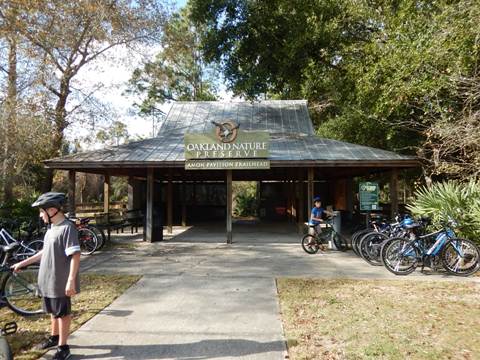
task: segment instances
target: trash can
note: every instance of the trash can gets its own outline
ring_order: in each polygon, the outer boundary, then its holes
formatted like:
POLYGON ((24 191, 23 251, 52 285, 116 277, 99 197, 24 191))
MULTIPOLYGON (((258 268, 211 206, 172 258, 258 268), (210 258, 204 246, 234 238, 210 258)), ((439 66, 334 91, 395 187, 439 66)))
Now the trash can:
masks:
MULTIPOLYGON (((333 211, 332 226, 335 232, 340 233, 341 233, 341 212, 339 211, 333 211)), ((332 239, 329 240, 329 249, 340 250, 336 248, 332 237, 332 239)))

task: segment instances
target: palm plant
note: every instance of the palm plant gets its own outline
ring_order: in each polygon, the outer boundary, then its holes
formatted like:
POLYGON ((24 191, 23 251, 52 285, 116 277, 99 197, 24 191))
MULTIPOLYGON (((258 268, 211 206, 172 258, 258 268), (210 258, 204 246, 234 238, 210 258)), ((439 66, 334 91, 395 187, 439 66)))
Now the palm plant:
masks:
POLYGON ((458 225, 457 229, 458 235, 477 241, 480 239, 480 181, 472 180, 466 183, 452 181, 436 183, 429 187, 425 186, 415 192, 415 199, 412 204, 407 205, 407 209, 415 215, 426 215, 432 218, 433 223, 437 225, 450 219, 455 220, 458 225))

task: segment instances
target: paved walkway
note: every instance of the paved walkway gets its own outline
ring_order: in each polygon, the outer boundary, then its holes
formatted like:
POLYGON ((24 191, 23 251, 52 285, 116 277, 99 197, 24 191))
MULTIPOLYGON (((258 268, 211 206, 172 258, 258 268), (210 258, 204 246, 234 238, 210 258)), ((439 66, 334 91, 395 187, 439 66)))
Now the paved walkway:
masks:
MULTIPOLYGON (((238 243, 232 246, 216 243, 191 243, 184 237, 182 242, 168 242, 149 244, 140 242, 137 250, 121 250, 96 254, 82 262, 82 270, 103 273, 143 274, 142 279, 114 302, 73 334, 71 339, 73 359, 263 359, 285 359, 286 351, 276 294, 275 277, 295 277, 379 279, 400 279, 380 267, 373 267, 350 253, 331 252, 325 255, 308 255, 302 251, 296 236, 292 235, 292 243, 276 244, 265 242, 261 244, 238 243)), ((415 280, 422 279, 435 280, 472 281, 472 279, 455 278, 436 274, 428 276, 417 273, 401 279, 415 280)), ((50 360, 51 352, 45 358, 50 360)))

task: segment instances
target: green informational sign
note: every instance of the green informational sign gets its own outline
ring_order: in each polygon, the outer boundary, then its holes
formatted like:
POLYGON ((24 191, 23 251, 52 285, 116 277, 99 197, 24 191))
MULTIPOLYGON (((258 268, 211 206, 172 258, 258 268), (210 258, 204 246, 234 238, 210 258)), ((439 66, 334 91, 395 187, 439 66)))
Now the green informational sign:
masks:
POLYGON ((270 161, 263 159, 228 159, 226 160, 186 160, 185 165, 185 170, 237 170, 260 169, 270 169, 270 161))
POLYGON ((378 202, 379 196, 379 187, 378 183, 370 182, 364 182, 359 184, 359 189, 360 211, 366 211, 379 210, 379 206, 378 202))
POLYGON ((227 142, 222 142, 218 134, 213 132, 209 134, 205 134, 189 133, 185 134, 184 142, 185 148, 185 160, 198 159, 244 159, 269 158, 269 134, 266 132, 255 131, 257 132, 238 131, 234 139, 227 142))

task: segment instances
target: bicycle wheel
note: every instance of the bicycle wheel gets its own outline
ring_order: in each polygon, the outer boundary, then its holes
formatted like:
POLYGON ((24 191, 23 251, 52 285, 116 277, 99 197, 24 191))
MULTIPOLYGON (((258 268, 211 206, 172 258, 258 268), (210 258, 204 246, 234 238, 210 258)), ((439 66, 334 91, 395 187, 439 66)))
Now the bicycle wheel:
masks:
POLYGON ((311 235, 308 234, 303 237, 302 242, 302 246, 303 250, 309 254, 313 254, 317 253, 319 249, 319 245, 315 237, 311 235))
POLYGON ((371 232, 363 236, 359 243, 359 246, 361 257, 370 264, 376 266, 382 265, 380 254, 381 248, 384 241, 388 239, 388 236, 382 233, 376 232, 371 232))
POLYGON ((40 239, 36 239, 38 240, 33 240, 27 244, 28 247, 33 250, 34 250, 36 254, 39 251, 43 249, 44 241, 40 239))
POLYGON ((358 231, 356 233, 352 235, 352 249, 356 255, 361 256, 360 251, 358 247, 358 244, 361 238, 366 234, 372 231, 371 229, 366 229, 358 231))
POLYGON ((478 271, 480 267, 480 250, 473 242, 467 239, 459 239, 452 239, 447 242, 441 252, 441 259, 443 267, 450 273, 455 275, 468 276, 478 271))
POLYGON ((390 238, 386 240, 382 243, 380 251, 380 259, 381 263, 385 266, 385 261, 384 263, 385 255, 385 251, 388 246, 392 240, 396 240, 398 238, 390 238))
POLYGON ((3 289, 5 301, 8 307, 16 313, 23 316, 33 316, 43 314, 42 303, 42 299, 39 293, 37 284, 38 272, 38 267, 29 267, 18 273, 9 272, 4 278, 2 282, 1 289, 3 289))
POLYGON ((97 246, 96 251, 101 249, 104 247, 106 240, 106 238, 104 232, 100 229, 94 225, 88 224, 87 227, 88 229, 92 230, 95 234, 97 238, 97 246))
POLYGON ((82 255, 89 255, 93 253, 97 248, 97 246, 98 242, 97 237, 93 231, 88 228, 82 228, 78 230, 78 234, 81 252, 82 255))
POLYGON ((384 266, 391 272, 397 275, 407 275, 413 272, 416 268, 420 258, 420 250, 414 246, 411 241, 401 238, 394 238, 389 241, 385 249, 384 266))
POLYGON ((333 236, 333 241, 336 248, 340 251, 347 251, 348 247, 347 240, 341 235, 337 233, 334 233, 333 236))

